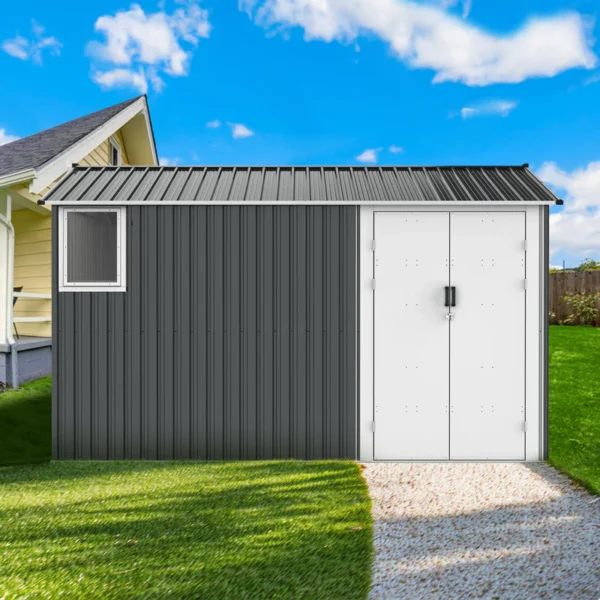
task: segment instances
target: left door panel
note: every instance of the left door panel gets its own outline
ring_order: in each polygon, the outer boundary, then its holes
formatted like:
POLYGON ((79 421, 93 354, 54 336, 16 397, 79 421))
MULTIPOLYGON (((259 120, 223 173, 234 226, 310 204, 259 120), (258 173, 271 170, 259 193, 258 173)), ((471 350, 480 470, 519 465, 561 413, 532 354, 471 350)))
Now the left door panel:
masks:
POLYGON ((449 214, 442 212, 375 212, 375 230, 374 275, 376 283, 374 294, 374 374, 374 409, 376 428, 374 439, 374 460, 443 460, 449 458, 449 327, 445 305, 445 286, 449 286, 449 214))

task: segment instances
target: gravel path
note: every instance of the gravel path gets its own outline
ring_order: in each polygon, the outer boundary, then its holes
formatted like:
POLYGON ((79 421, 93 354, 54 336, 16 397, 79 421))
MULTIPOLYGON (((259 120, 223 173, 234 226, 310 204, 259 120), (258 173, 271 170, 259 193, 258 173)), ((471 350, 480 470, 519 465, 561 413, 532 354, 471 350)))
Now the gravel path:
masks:
POLYGON ((475 598, 510 600, 562 599, 595 600, 600 599, 600 501, 545 464, 388 463, 365 465, 364 470, 373 501, 374 530, 376 554, 370 598, 391 598, 401 600, 475 598))

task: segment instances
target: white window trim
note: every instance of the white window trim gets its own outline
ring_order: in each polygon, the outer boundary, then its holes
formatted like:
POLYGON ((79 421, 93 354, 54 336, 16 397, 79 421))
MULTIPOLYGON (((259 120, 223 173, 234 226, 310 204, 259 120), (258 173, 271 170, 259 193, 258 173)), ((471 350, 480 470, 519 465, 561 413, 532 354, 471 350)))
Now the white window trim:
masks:
POLYGON ((109 159, 109 166, 122 166, 122 150, 120 145, 114 136, 111 136, 109 139, 110 152, 109 159), (118 161, 117 165, 112 165, 112 154, 113 148, 117 150, 118 157, 118 161))
POLYGON ((92 208, 87 206, 75 208, 60 208, 59 215, 59 250, 58 254, 59 292, 126 292, 126 259, 127 253, 126 240, 127 218, 126 207, 109 208, 105 207, 96 207, 92 208), (67 273, 65 268, 68 254, 66 231, 66 223, 69 213, 78 212, 96 212, 113 212, 117 214, 117 281, 113 283, 107 282, 86 282, 80 283, 67 281, 67 273))

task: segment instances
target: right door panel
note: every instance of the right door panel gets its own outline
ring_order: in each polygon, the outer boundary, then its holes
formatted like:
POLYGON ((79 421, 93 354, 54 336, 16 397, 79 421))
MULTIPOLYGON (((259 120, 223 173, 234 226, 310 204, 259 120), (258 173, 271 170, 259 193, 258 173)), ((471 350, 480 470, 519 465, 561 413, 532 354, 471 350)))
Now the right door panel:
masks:
POLYGON ((456 306, 451 310, 454 314, 450 329, 450 460, 523 460, 525 451, 525 248, 525 213, 457 213, 450 214, 451 283, 456 289, 456 306))

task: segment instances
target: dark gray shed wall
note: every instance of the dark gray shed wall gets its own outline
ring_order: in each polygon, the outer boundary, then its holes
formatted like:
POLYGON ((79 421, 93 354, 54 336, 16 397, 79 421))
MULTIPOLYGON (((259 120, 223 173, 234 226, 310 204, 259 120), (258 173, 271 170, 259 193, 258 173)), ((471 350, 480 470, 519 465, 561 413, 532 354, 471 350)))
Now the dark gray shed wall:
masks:
POLYGON ((186 459, 355 458, 357 454, 357 247, 358 207, 320 206, 183 207, 128 206, 127 293, 59 293, 57 276, 58 210, 53 211, 53 288, 54 327, 53 454, 55 459, 186 459))

